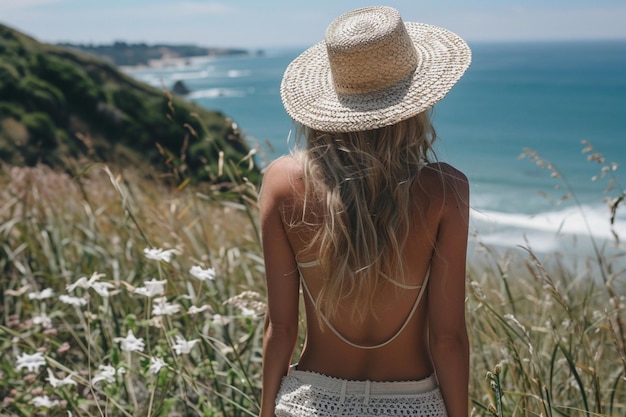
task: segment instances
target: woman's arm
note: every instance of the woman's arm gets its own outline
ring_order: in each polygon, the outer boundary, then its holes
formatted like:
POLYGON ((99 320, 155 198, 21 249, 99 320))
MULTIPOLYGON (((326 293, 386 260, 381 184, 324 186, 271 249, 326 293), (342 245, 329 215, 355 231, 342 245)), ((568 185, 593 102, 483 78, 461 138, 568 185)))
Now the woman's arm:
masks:
POLYGON ((285 231, 282 219, 285 202, 293 201, 293 187, 290 179, 288 162, 280 159, 267 169, 264 179, 262 194, 260 200, 261 230, 266 274, 267 296, 267 307, 265 321, 263 345, 263 385, 260 417, 274 417, 275 400, 283 377, 287 375, 297 338, 298 328, 299 279, 295 257, 285 231))
POLYGON ((469 216, 469 187, 467 179, 462 173, 447 165, 442 165, 443 195, 442 209, 431 268, 431 273, 428 296, 429 341, 432 360, 449 417, 468 416, 469 348, 465 318, 465 294, 466 258, 469 216))

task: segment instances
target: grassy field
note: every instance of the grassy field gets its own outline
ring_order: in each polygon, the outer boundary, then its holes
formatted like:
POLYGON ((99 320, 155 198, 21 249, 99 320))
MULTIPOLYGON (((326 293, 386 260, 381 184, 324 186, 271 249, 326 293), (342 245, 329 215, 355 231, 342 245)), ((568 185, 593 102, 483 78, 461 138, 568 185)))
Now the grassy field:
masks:
MULTIPOLYGON (((255 416, 258 410, 264 294, 264 277, 257 223, 256 188, 240 180, 229 189, 208 186, 173 188, 159 185, 133 170, 92 164, 75 178, 43 167, 2 169, 0 178, 0 415, 29 416, 255 416)), ((474 416, 626 416, 626 318, 624 272, 615 268, 620 263, 600 250, 574 271, 556 262, 546 266, 530 249, 504 252, 476 243, 481 253, 469 267, 467 309, 472 351, 471 397, 474 416)))

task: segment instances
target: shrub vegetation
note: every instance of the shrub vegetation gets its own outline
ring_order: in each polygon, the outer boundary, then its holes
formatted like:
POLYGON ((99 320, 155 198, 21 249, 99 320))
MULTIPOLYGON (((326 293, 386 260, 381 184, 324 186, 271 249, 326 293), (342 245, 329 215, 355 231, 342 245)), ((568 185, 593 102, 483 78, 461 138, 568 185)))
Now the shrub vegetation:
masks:
MULTIPOLYGON (((73 162, 82 158, 104 162, 119 161, 123 156, 127 163, 155 166, 162 173, 174 173, 173 181, 178 183, 188 180, 195 182, 220 180, 219 164, 225 163, 237 163, 248 156, 250 147, 234 123, 221 113, 206 110, 134 80, 100 59, 75 50, 40 43, 8 27, 0 25, 0 156, 13 164, 32 166, 41 163, 71 171, 73 162)), ((259 183, 259 171, 245 163, 241 165, 249 181, 259 183)))

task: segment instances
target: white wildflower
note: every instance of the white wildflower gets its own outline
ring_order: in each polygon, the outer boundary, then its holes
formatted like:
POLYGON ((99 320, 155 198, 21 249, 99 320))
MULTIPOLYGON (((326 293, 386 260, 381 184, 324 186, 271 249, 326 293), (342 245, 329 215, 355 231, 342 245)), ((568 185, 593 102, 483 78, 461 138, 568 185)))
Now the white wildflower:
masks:
POLYGON ((33 323, 42 325, 44 328, 48 329, 52 328, 52 322, 51 318, 44 313, 41 314, 33 317, 33 323))
POLYGON ((242 317, 247 318, 256 318, 257 316, 257 314, 255 310, 250 308, 244 307, 246 306, 242 306, 240 307, 241 315, 242 317))
POLYGON ((42 352, 37 352, 31 355, 24 353, 20 356, 18 356, 17 360, 17 364, 16 366, 18 370, 25 368, 30 372, 34 372, 38 370, 40 366, 45 366, 46 362, 42 352))
POLYGON ((87 299, 86 299, 82 297, 76 297, 63 294, 58 297, 59 301, 63 302, 65 304, 71 305, 79 307, 81 306, 85 306, 87 303, 87 299))
MULTIPOLYGON (((116 369, 112 366, 108 365, 99 365, 100 372, 96 373, 92 379, 92 386, 101 381, 105 381, 109 383, 115 382, 116 369)), ((124 373, 119 371, 118 371, 118 373, 124 373)))
POLYGON ((62 379, 58 379, 54 374, 50 368, 47 368, 48 374, 49 375, 47 379, 54 389, 55 388, 60 387, 66 385, 77 385, 77 384, 72 378, 72 374, 69 375, 62 379))
POLYGON ((181 337, 177 335, 176 338, 176 342, 173 346, 173 348, 176 352, 179 355, 184 354, 188 354, 193 347, 199 340, 200 339, 196 339, 188 341, 181 337))
POLYGON ((157 280, 153 278, 149 281, 144 281, 144 285, 147 290, 152 294, 156 295, 160 295, 164 293, 165 291, 165 285, 167 284, 167 280, 157 280))
POLYGON ((145 287, 137 287, 132 291, 134 295, 135 294, 143 295, 148 297, 152 297, 151 296, 149 292, 145 287))
POLYGON ((105 274, 99 274, 95 271, 89 279, 84 276, 80 278, 74 283, 66 286, 66 291, 70 292, 74 291, 78 286, 84 289, 88 289, 93 287, 93 284, 97 282, 101 278, 105 276, 105 274))
POLYGON ((193 266, 189 271, 191 275, 198 279, 202 281, 213 281, 215 278, 216 274, 214 268, 210 268, 204 269, 199 266, 193 266))
POLYGON ((92 284, 92 289, 98 293, 101 297, 109 297, 110 293, 109 294, 109 289, 116 287, 114 286, 116 285, 106 282, 96 282, 92 284))
POLYGON ((223 316, 219 314, 214 314, 212 318, 212 324, 215 325, 219 325, 224 326, 230 323, 231 319, 228 317, 223 316))
POLYGON ((210 307, 209 305, 204 305, 200 307, 197 307, 193 305, 188 309, 187 313, 190 315, 193 315, 204 311, 211 308, 210 307))
POLYGON ((121 350, 130 352, 133 351, 143 351, 145 347, 145 343, 143 338, 136 338, 131 330, 129 330, 127 337, 123 338, 114 338, 114 342, 121 342, 121 350))
POLYGON ((181 305, 168 303, 166 297, 161 297, 154 299, 155 303, 153 307, 152 314, 153 316, 168 315, 172 315, 177 313, 180 311, 181 305))
POLYGON ((66 292, 70 292, 74 291, 77 287, 85 288, 86 289, 91 287, 91 283, 88 281, 86 277, 82 277, 72 284, 70 284, 66 285, 66 292))
POLYGON ((35 407, 46 408, 50 408, 58 406, 60 404, 59 400, 50 400, 50 398, 46 395, 42 396, 36 396, 31 399, 30 403, 34 405, 35 407))
POLYGON ((153 374, 158 374, 159 371, 163 368, 167 366, 167 365, 163 359, 159 358, 151 357, 150 359, 150 363, 149 372, 153 374))
POLYGON ((28 298, 32 300, 33 299, 41 300, 53 297, 54 296, 54 292, 51 288, 47 288, 39 292, 33 292, 28 295, 28 298))
POLYGON ((149 281, 144 281, 144 287, 139 287, 134 290, 133 293, 143 295, 149 297, 153 297, 159 295, 163 295, 165 291, 165 286, 167 282, 166 280, 157 280, 153 279, 149 281))
POLYGON ((169 263, 171 259, 172 254, 178 253, 175 249, 166 250, 159 248, 144 248, 144 254, 147 259, 162 261, 169 263))

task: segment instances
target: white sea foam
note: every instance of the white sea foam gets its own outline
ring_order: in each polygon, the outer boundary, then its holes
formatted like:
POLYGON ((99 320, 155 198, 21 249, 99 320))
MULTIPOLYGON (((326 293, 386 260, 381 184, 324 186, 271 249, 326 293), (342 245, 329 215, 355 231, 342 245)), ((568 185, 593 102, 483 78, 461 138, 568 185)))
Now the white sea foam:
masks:
POLYGON ((228 70, 227 75, 230 78, 246 77, 250 75, 252 71, 248 70, 242 70, 230 69, 232 70, 228 70))
POLYGON ((143 74, 139 75, 135 75, 133 76, 143 82, 152 86, 156 86, 160 87, 164 81, 165 77, 163 75, 157 74, 143 74))
POLYGON ((191 92, 188 96, 191 100, 202 99, 206 99, 226 97, 231 97, 235 98, 240 97, 246 97, 246 89, 238 89, 216 88, 210 88, 191 92))
POLYGON ((506 213, 487 210, 474 210, 471 214, 471 228, 476 234, 479 241, 486 244, 504 247, 529 246, 534 250, 540 252, 551 252, 574 247, 582 251, 586 248, 590 249, 593 238, 598 244, 615 243, 614 231, 621 239, 626 239, 626 212, 618 210, 618 214, 613 225, 609 224, 610 214, 606 206, 587 206, 579 207, 572 206, 555 211, 548 211, 537 214, 506 213))
POLYGON ((170 74, 166 77, 173 81, 184 80, 188 80, 203 79, 208 78, 212 73, 208 70, 203 70, 201 71, 193 71, 177 72, 170 74))

